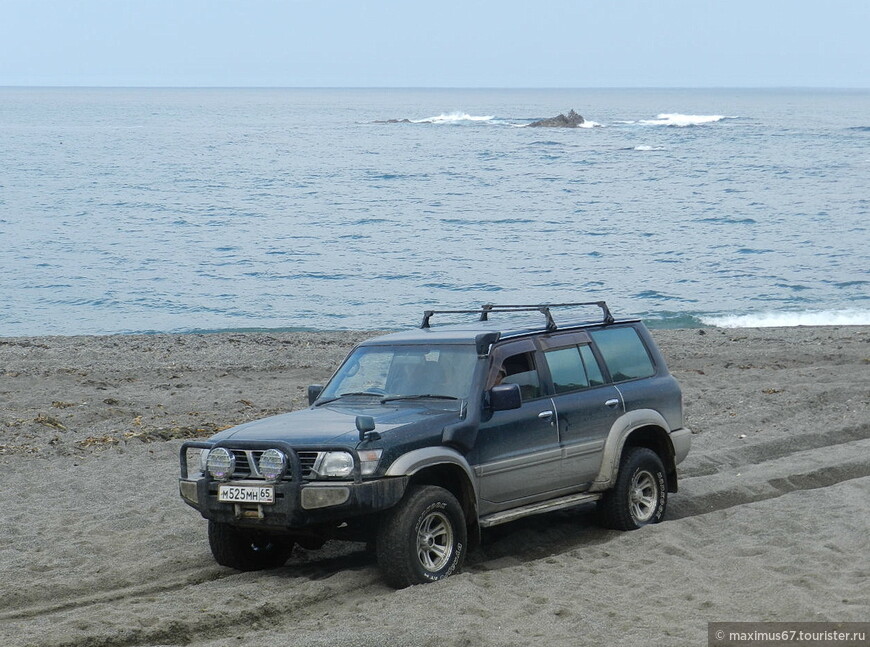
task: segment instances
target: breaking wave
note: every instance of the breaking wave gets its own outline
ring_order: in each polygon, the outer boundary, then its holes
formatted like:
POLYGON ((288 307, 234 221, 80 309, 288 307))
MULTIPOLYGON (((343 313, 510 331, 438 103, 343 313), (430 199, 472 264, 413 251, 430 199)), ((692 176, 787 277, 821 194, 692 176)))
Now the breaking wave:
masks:
POLYGON ((827 311, 779 312, 767 312, 743 315, 703 315, 699 317, 702 322, 707 325, 725 328, 776 327, 838 325, 870 325, 870 311, 864 310, 831 310, 827 311))
POLYGON ((491 122, 496 118, 492 115, 484 116, 477 116, 462 112, 453 112, 451 113, 443 113, 437 116, 429 117, 421 119, 409 120, 412 123, 452 124, 467 122, 491 122))
POLYGON ((676 113, 662 113, 657 115, 655 119, 641 120, 638 123, 645 125, 658 125, 680 127, 696 126, 714 123, 728 119, 736 119, 736 116, 713 115, 691 115, 676 113))
MULTIPOLYGON (((399 118, 393 118, 385 120, 377 120, 371 123, 380 124, 427 124, 450 125, 485 124, 522 128, 531 123, 532 119, 512 118, 498 118, 493 115, 474 115, 464 112, 457 111, 419 119, 399 118)), ((591 120, 587 120, 575 127, 589 129, 603 126, 603 124, 591 120)))

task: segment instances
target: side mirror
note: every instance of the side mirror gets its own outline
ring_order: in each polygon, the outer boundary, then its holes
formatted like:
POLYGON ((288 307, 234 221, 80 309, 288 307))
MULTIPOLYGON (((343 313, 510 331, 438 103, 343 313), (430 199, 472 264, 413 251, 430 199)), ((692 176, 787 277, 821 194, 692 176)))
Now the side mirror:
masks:
POLYGON ((489 392, 489 396, 490 406, 493 411, 499 411, 517 409, 521 407, 522 403, 521 391, 519 385, 515 384, 501 384, 493 387, 489 392))
POLYGON ((359 415, 361 416, 356 416, 355 423, 357 429, 359 433, 359 438, 361 442, 369 440, 376 440, 380 438, 380 435, 375 431, 375 422, 373 417, 359 415))
POLYGON ((308 399, 309 405, 313 405, 322 392, 324 387, 323 385, 310 385, 308 388, 308 399))

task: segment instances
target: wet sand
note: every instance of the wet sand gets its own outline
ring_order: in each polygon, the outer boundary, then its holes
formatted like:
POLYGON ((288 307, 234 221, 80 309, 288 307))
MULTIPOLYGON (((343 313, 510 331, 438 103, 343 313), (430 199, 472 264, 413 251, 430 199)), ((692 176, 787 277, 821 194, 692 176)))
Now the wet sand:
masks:
POLYGON ((271 572, 239 573, 215 565, 208 549, 204 521, 177 496, 178 450, 183 438, 199 437, 240 422, 305 406, 307 384, 325 381, 353 342, 367 334, 319 333, 0 338, 0 486, 5 516, 0 541, 0 641, 4 645, 172 645, 219 646, 265 644, 372 646, 546 645, 705 645, 709 621, 867 621, 870 586, 870 327, 813 328, 654 331, 671 369, 683 385, 687 422, 695 432, 692 451, 681 467, 680 492, 671 497, 665 522, 630 533, 601 530, 588 507, 527 519, 492 530, 461 573, 437 584, 394 591, 381 582, 373 557, 360 544, 331 542, 319 551, 296 550, 285 567, 271 572))

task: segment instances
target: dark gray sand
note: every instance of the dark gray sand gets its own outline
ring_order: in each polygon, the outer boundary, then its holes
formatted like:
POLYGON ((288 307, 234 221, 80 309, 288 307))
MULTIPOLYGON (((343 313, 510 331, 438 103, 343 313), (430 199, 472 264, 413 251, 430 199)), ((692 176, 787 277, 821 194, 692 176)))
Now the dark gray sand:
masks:
POLYGON ((395 591, 383 585, 371 555, 359 544, 330 542, 320 551, 297 550, 283 569, 241 574, 215 565, 207 547, 205 522, 177 496, 177 452, 183 438, 204 436, 236 423, 304 406, 306 385, 326 380, 352 343, 365 333, 245 334, 17 338, 0 339, 0 490, 4 520, 0 543, 0 645, 296 645, 391 646, 518 645, 702 645, 710 621, 868 621, 870 589, 870 327, 815 328, 658 331, 654 333, 684 389, 687 422, 697 434, 664 523, 627 533, 600 530, 589 507, 519 521, 487 533, 483 547, 470 555, 464 572, 441 583, 395 591))

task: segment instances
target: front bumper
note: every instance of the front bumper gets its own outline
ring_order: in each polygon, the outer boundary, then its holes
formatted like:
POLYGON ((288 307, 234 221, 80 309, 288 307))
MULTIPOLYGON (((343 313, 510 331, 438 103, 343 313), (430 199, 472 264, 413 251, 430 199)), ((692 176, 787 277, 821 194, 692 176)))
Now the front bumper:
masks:
MULTIPOLYGON (((204 518, 215 521, 258 527, 295 529, 367 515, 392 507, 402 498, 408 481, 407 477, 386 478, 360 482, 346 481, 327 482, 303 481, 278 482, 274 484, 275 495, 273 504, 220 502, 217 495, 219 483, 206 477, 195 479, 179 479, 179 489, 182 499, 201 513, 204 518)), ((265 485, 263 481, 230 481, 225 485, 265 485)))
MULTIPOLYGON (((363 480, 358 455, 351 450, 354 459, 353 475, 347 480, 319 480, 307 478, 304 474, 297 450, 283 441, 244 441, 234 440, 215 443, 210 441, 186 441, 180 449, 181 472, 178 491, 185 502, 199 511, 205 519, 241 526, 289 530, 344 521, 378 512, 394 506, 403 497, 408 481, 408 476, 368 479, 363 480), (244 477, 224 482, 218 482, 205 473, 188 473, 187 449, 209 449, 220 446, 245 450, 263 450, 274 447, 283 451, 290 461, 289 478, 273 483, 257 478, 244 477), (218 500, 219 485, 274 487, 274 503, 253 503, 223 502, 218 500)), ((314 451, 349 450, 344 447, 313 447, 305 449, 314 451)))

